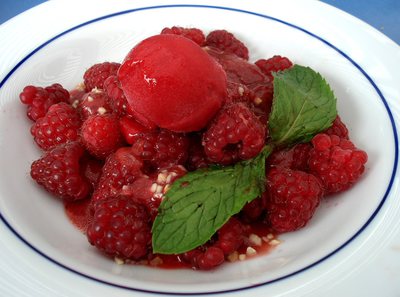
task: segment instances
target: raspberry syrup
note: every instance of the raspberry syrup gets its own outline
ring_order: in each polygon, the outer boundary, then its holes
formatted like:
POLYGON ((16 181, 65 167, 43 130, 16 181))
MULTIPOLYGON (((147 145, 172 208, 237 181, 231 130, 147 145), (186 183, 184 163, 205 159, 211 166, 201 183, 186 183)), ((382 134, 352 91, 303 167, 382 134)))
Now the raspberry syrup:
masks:
POLYGON ((64 202, 64 206, 65 212, 67 216, 73 225, 79 230, 84 233, 86 230, 88 222, 88 210, 90 203, 90 199, 85 199, 83 200, 74 201, 68 202, 64 202))

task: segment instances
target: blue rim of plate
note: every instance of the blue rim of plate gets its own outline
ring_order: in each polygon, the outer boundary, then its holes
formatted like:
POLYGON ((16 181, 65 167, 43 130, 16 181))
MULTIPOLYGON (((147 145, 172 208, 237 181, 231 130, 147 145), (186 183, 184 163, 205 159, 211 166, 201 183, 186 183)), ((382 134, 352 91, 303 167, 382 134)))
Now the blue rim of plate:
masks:
POLYGON ((117 284, 105 281, 78 271, 67 266, 50 257, 41 251, 29 242, 18 233, 3 216, 0 211, 0 217, 4 224, 24 243, 37 253, 53 263, 72 272, 91 280, 118 288, 146 293, 150 293, 164 295, 208 295, 242 291, 278 282, 301 273, 319 264, 334 255, 346 246, 362 233, 375 217, 381 209, 387 199, 393 185, 397 170, 398 158, 398 141, 396 124, 389 106, 385 98, 380 90, 372 79, 365 71, 365 70, 340 49, 321 37, 303 28, 280 19, 270 16, 250 11, 234 8, 220 6, 188 4, 173 4, 169 5, 163 5, 135 8, 114 13, 90 20, 73 27, 59 34, 40 45, 16 64, 0 83, 0 89, 18 68, 33 55, 50 43, 67 34, 80 28, 102 20, 122 15, 146 10, 184 7, 213 9, 231 11, 255 16, 278 22, 292 28, 300 31, 318 40, 334 50, 350 62, 356 68, 361 72, 363 76, 367 79, 379 96, 386 109, 392 126, 395 148, 395 157, 392 171, 388 186, 378 206, 362 227, 350 238, 344 243, 333 251, 322 258, 296 271, 269 281, 253 285, 232 289, 204 292, 170 292, 156 291, 130 287, 117 284))

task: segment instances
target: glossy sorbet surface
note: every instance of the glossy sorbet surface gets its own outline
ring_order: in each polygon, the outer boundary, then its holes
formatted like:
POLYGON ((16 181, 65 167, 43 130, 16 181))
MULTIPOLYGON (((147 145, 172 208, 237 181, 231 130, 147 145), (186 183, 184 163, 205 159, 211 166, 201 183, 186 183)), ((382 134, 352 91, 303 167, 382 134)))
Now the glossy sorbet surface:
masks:
POLYGON ((196 131, 204 128, 209 121, 221 107, 227 95, 227 88, 226 75, 222 67, 203 50, 200 46, 188 39, 177 35, 165 34, 150 37, 141 42, 128 53, 118 73, 121 85, 131 109, 159 127, 168 129, 177 132, 185 132, 196 131))

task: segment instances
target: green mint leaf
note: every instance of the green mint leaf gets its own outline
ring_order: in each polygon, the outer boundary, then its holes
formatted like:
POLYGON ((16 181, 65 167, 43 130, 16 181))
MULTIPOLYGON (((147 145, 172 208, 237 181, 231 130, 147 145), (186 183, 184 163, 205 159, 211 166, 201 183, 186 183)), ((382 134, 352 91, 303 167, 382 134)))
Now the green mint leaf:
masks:
POLYGON ((250 160, 240 162, 234 165, 215 169, 198 170, 187 174, 174 182, 167 193, 158 210, 159 212, 153 224, 152 232, 153 253, 170 254, 179 254, 193 249, 207 242, 222 225, 233 215, 239 212, 247 202, 251 201, 260 195, 264 191, 265 181, 265 159, 272 152, 272 147, 266 146, 258 156, 250 160))
POLYGON ((330 127, 337 114, 336 103, 336 99, 329 85, 321 75, 310 68, 298 65, 294 65, 293 67, 283 71, 278 72, 274 74, 274 96, 272 110, 270 116, 269 123, 270 135, 274 144, 281 146, 286 145, 291 145, 300 142, 307 142, 316 134, 330 127))

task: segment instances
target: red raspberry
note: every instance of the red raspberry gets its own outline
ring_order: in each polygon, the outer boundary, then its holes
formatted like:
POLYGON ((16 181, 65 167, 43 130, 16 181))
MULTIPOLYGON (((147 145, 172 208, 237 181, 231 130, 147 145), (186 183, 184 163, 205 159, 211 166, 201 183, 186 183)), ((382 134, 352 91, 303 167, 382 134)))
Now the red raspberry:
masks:
POLYGON ((112 114, 106 114, 102 115, 97 115, 89 117, 82 125, 81 132, 81 140, 84 145, 90 154, 100 159, 103 159, 121 147, 123 143, 123 139, 120 131, 118 119, 112 114))
POLYGON ((216 30, 211 32, 207 35, 206 42, 206 46, 214 47, 219 49, 226 53, 236 54, 235 55, 246 60, 250 59, 249 58, 249 52, 246 46, 231 33, 225 30, 216 30))
POLYGON ((119 63, 111 62, 104 62, 95 64, 85 71, 84 76, 83 75, 84 80, 84 84, 86 89, 86 91, 90 91, 95 88, 102 89, 104 82, 108 77, 112 75, 116 75, 120 65, 119 63))
POLYGON ((209 270, 214 268, 220 265, 224 262, 225 258, 222 249, 216 246, 202 246, 197 248, 190 251, 186 252, 181 255, 181 259, 191 264, 192 268, 196 269, 205 270, 209 270))
POLYGON ((104 82, 104 88, 109 98, 109 100, 111 107, 115 114, 119 115, 117 116, 122 116, 126 114, 127 110, 127 104, 128 106, 127 100, 124 94, 119 81, 117 75, 110 75, 104 82))
POLYGON ((144 207, 132 201, 131 199, 123 197, 116 197, 99 202, 96 206, 93 218, 88 225, 86 234, 89 242, 108 255, 125 259, 137 260, 147 255, 149 249, 151 238, 151 231, 149 217, 144 207))
POLYGON ((165 198, 165 194, 169 189, 174 181, 187 173, 186 169, 180 165, 175 165, 170 167, 162 169, 150 177, 146 175, 139 177, 131 184, 124 186, 121 191, 121 195, 128 196, 133 200, 145 206, 150 215, 151 219, 154 220, 158 213, 158 208, 162 200, 165 198))
POLYGON ((196 134, 191 135, 189 139, 190 141, 188 151, 188 156, 185 167, 190 171, 192 171, 196 170, 200 168, 204 168, 208 166, 210 162, 208 160, 206 155, 205 154, 204 149, 202 145, 201 135, 196 133, 196 134))
MULTIPOLYGON (((271 98, 265 99, 265 94, 261 94, 262 98, 252 90, 245 85, 240 83, 228 82, 228 95, 227 104, 234 102, 242 102, 250 106, 251 109, 260 120, 261 123, 267 123, 268 121, 270 107, 272 103, 272 89, 271 90, 271 95, 267 95, 271 97, 271 98)), ((260 92, 256 86, 255 91, 260 92)), ((262 86, 258 87, 262 89, 262 86)))
POLYGON ((326 134, 331 135, 336 135, 340 137, 340 138, 349 139, 349 132, 345 124, 342 122, 340 117, 338 116, 337 116, 332 124, 332 126, 323 132, 326 134))
POLYGON ((242 102, 248 104, 250 104, 256 106, 257 104, 257 98, 253 91, 250 90, 247 86, 243 84, 230 81, 229 83, 228 81, 228 98, 227 103, 238 102, 242 102))
POLYGON ((357 149, 351 141, 337 136, 320 133, 315 136, 312 140, 313 148, 310 152, 309 166, 310 172, 321 179, 327 194, 340 192, 348 189, 360 178, 365 169, 365 164, 368 158, 367 154, 362 150, 357 149))
POLYGON ((60 84, 54 84, 45 88, 39 87, 31 86, 26 86, 20 94, 19 96, 22 103, 28 105, 27 115, 31 120, 35 121, 40 118, 44 116, 47 112, 50 106, 57 103, 62 102, 68 102, 70 96, 68 91, 63 88, 60 84))
POLYGON ((199 46, 203 46, 205 43, 205 37, 203 33, 200 29, 194 28, 186 28, 174 26, 170 28, 166 27, 161 32, 161 34, 170 34, 181 35, 193 41, 199 45, 199 46))
POLYGON ((81 171, 85 177, 90 183, 92 185, 92 189, 98 188, 97 187, 102 173, 103 165, 104 167, 104 162, 89 155, 90 154, 86 154, 82 157, 80 161, 81 165, 81 171))
POLYGON ((70 91, 70 97, 68 101, 68 103, 74 107, 75 108, 77 108, 80 103, 83 99, 84 95, 86 95, 87 94, 85 90, 78 87, 77 88, 70 91))
POLYGON ((131 148, 124 147, 118 149, 116 152, 108 156, 105 162, 98 186, 95 190, 92 196, 92 205, 95 205, 99 201, 111 197, 115 197, 119 195, 123 187, 133 183, 139 177, 143 176, 142 171, 143 163, 132 154, 131 148))
POLYGON ((210 246, 212 247, 207 248, 205 252, 200 254, 196 257, 198 268, 202 270, 209 270, 214 268, 220 265, 224 262, 225 258, 222 249, 214 246, 210 246))
POLYGON ((310 151, 312 149, 312 145, 309 143, 301 143, 289 148, 281 149, 273 152, 268 158, 266 163, 269 168, 274 167, 280 167, 287 168, 295 170, 308 171, 308 163, 310 151))
POLYGON ((31 133, 39 147, 45 150, 48 150, 54 147, 67 142, 77 140, 79 136, 79 129, 81 125, 81 120, 76 110, 71 106, 63 102, 52 105, 49 109, 46 115, 37 120, 31 127, 31 133))
POLYGON ((188 138, 182 134, 180 134, 164 129, 142 133, 135 143, 132 146, 132 151, 135 156, 146 163, 146 168, 150 171, 175 164, 184 164, 187 158, 188 154, 187 152, 189 144, 188 138))
POLYGON ((149 132, 149 129, 148 129, 136 121, 133 117, 129 116, 124 116, 119 119, 120 129, 123 136, 126 142, 131 145, 137 141, 141 136, 142 132, 143 133, 149 132))
POLYGON ((263 73, 257 66, 232 54, 225 54, 217 50, 210 48, 206 50, 223 68, 227 74, 228 84, 228 103, 233 97, 234 101, 245 101, 239 99, 244 99, 248 96, 248 100, 252 101, 251 104, 264 112, 263 118, 268 118, 271 108, 273 96, 273 82, 271 78, 263 73), (238 89, 245 86, 246 87, 243 91, 238 89))
POLYGON ((234 163, 240 160, 245 160, 254 157, 260 152, 264 145, 264 140, 266 136, 266 131, 265 127, 248 107, 241 103, 236 103, 225 107, 215 118, 208 129, 203 135, 203 144, 205 152, 210 161, 225 165, 234 163))
POLYGON ((83 95, 79 104, 77 107, 82 120, 84 121, 91 116, 96 115, 101 115, 113 112, 108 102, 109 99, 107 95, 104 91, 98 89, 94 89, 94 90, 83 95))
POLYGON ((68 143, 58 146, 47 152, 45 154, 42 158, 33 162, 31 166, 31 176, 37 183, 41 185, 49 192, 65 200, 71 201, 86 198, 90 191, 90 184, 81 174, 80 163, 80 159, 84 152, 83 147, 77 142, 68 142, 68 143))
POLYGON ((262 198, 258 197, 245 205, 241 211, 242 217, 246 222, 254 222, 258 220, 261 216, 263 212, 264 208, 263 209, 262 198))
POLYGON ((288 232, 297 230, 305 226, 312 217, 322 197, 323 193, 321 182, 314 176, 305 172, 282 168, 272 168, 267 174, 267 195, 264 195, 268 221, 273 229, 279 232, 288 232))
POLYGON ((244 228, 242 224, 237 218, 231 217, 228 222, 225 223, 218 231, 218 239, 214 245, 215 247, 219 247, 225 255, 228 255, 235 251, 237 251, 244 242, 244 228))
POLYGON ((281 55, 276 55, 271 58, 267 59, 261 59, 255 62, 255 63, 265 75, 269 76, 272 80, 273 76, 272 73, 275 72, 281 71, 289 68, 293 66, 293 64, 288 58, 280 56, 281 55))

